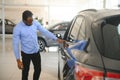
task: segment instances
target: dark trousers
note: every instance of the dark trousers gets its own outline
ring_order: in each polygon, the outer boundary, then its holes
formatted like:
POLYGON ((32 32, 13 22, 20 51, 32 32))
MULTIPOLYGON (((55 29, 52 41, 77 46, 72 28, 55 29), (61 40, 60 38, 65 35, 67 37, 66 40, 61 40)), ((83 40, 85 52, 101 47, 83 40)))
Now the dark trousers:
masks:
POLYGON ((38 51, 38 53, 31 54, 27 54, 21 51, 22 60, 24 68, 23 67, 22 74, 22 80, 28 80, 29 69, 30 67, 30 62, 32 61, 34 68, 33 80, 39 80, 39 78, 41 71, 41 57, 38 51))

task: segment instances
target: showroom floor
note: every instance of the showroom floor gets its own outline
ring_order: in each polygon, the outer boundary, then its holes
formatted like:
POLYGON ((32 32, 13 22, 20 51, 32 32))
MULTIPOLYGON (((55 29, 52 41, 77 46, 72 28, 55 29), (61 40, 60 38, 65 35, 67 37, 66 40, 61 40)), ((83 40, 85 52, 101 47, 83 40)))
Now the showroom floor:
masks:
MULTIPOLYGON (((6 40, 5 53, 2 53, 2 40, 0 37, 0 80, 21 80, 21 70, 18 69, 16 63, 16 62, 12 49, 12 42, 11 37, 10 37, 6 38, 6 40)), ((40 80, 59 80, 57 79, 57 75, 58 67, 57 69, 58 63, 58 55, 56 50, 56 52, 54 51, 50 51, 49 49, 49 52, 43 52, 41 53, 42 65, 42 70, 40 80)), ((29 75, 29 80, 32 80, 33 71, 33 67, 32 63, 31 63, 29 75)))

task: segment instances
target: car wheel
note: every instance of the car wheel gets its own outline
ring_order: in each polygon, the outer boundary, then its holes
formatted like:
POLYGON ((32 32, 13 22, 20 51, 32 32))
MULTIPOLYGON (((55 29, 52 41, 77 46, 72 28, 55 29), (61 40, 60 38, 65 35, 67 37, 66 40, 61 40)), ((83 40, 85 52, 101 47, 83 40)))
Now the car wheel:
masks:
POLYGON ((38 41, 40 51, 41 53, 44 49, 45 51, 45 41, 44 40, 39 38, 38 41))
MULTIPOLYGON (((74 73, 74 66, 71 70, 69 67, 68 71, 66 68, 67 72, 66 76, 64 73, 64 80, 75 80, 74 73)), ((66 67, 68 68, 67 65, 66 67)))

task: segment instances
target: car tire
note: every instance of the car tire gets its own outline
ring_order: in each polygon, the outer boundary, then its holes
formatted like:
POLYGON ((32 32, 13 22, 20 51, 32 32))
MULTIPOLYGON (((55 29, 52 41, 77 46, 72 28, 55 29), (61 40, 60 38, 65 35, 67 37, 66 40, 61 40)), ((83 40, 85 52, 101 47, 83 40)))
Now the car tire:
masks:
POLYGON ((40 52, 41 52, 45 50, 45 41, 43 39, 39 38, 38 39, 39 48, 40 52))

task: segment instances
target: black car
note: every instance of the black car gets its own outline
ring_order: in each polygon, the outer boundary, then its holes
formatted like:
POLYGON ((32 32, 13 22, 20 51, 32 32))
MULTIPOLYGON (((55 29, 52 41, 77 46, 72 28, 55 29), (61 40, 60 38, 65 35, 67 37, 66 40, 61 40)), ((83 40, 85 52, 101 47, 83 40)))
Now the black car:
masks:
MULTIPOLYGON (((59 54, 58 73, 59 71, 58 76, 60 80, 120 80, 120 33, 119 35, 120 31, 120 10, 115 10, 107 9, 99 10, 90 9, 79 12, 78 14, 72 21, 70 28, 66 31, 64 39, 68 41, 69 46, 68 48, 64 48, 62 44, 61 46, 62 46, 59 51, 59 54)), ((66 45, 66 43, 63 44, 66 45)))
MULTIPOLYGON (((12 34, 13 33, 13 29, 15 25, 15 23, 14 23, 10 20, 9 19, 5 19, 5 34, 12 34)), ((0 19, 0 34, 2 34, 2 19, 0 19)))
MULTIPOLYGON (((47 29, 58 37, 62 38, 64 35, 64 34, 68 27, 70 22, 59 22, 61 23, 57 23, 47 28, 47 29), (59 35, 60 35, 60 36, 59 37, 59 35)), ((58 46, 58 43, 54 41, 51 39, 50 39, 45 36, 41 34, 40 33, 39 31, 38 34, 38 42, 40 47, 40 51, 42 51, 46 48, 44 47, 57 46, 58 46)))

